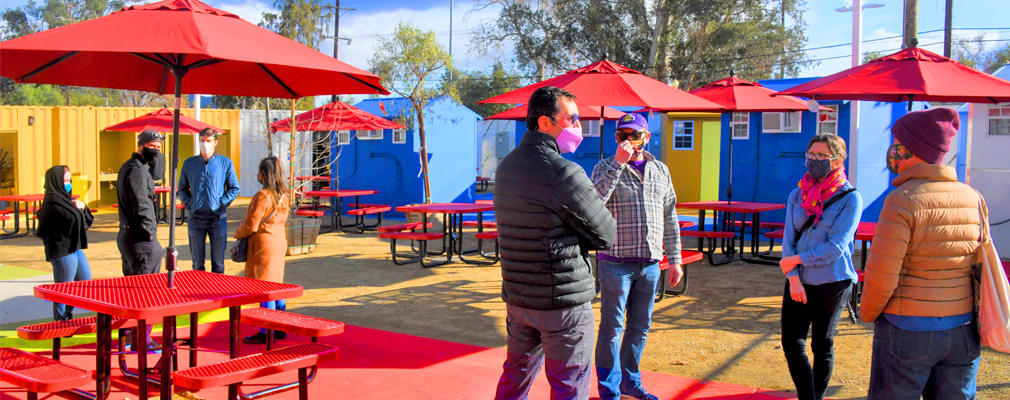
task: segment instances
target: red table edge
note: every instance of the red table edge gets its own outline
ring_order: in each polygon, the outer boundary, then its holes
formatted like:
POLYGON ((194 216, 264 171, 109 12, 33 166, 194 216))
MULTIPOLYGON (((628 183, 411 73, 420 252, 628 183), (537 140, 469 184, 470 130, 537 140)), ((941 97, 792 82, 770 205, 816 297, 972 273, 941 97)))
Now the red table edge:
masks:
POLYGON ((473 213, 494 211, 493 204, 463 203, 432 203, 430 204, 407 205, 396 207, 395 210, 399 212, 414 212, 437 213, 445 213, 456 214, 473 213), (471 209, 455 210, 449 210, 449 211, 437 209, 438 205, 459 205, 472 206, 471 209), (432 210, 426 209, 427 207, 436 208, 432 210))
POLYGON ((378 190, 314 190, 310 191, 305 191, 303 195, 314 197, 340 197, 361 196, 378 194, 378 190), (347 193, 340 193, 345 192, 347 193))
POLYGON ((771 203, 739 202, 739 204, 753 205, 747 209, 742 209, 742 207, 736 204, 725 204, 724 200, 717 203, 711 202, 694 202, 680 203, 676 204, 676 208, 696 210, 702 210, 726 212, 756 213, 761 212, 772 211, 786 208, 786 204, 771 203))

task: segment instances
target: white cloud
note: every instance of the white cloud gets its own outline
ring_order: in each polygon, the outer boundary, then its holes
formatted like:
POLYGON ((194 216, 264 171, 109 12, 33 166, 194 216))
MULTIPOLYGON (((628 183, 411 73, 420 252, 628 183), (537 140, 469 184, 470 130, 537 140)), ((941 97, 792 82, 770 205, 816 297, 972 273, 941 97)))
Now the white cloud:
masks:
POLYGON ((253 24, 258 25, 262 20, 262 13, 268 11, 274 10, 271 4, 263 1, 251 0, 245 0, 236 2, 228 1, 213 4, 212 7, 218 8, 236 14, 241 18, 253 24))

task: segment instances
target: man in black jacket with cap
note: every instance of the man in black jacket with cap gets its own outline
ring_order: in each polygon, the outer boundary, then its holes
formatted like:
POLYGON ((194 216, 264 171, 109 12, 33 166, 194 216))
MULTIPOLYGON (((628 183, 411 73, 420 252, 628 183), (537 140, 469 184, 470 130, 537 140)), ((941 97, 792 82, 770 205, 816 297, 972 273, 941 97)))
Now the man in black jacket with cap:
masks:
POLYGON ((494 203, 499 235, 503 283, 502 296, 507 306, 508 353, 497 389, 496 399, 525 399, 535 376, 544 364, 552 389, 552 399, 587 399, 591 388, 590 375, 594 344, 594 317, 590 301, 597 296, 588 258, 589 251, 610 248, 616 241, 616 221, 603 203, 582 166, 561 157, 560 152, 573 152, 582 138, 575 96, 557 87, 543 87, 534 92, 528 103, 527 130, 518 146, 507 155, 497 168, 494 203))
POLYGON ((123 274, 126 276, 159 273, 164 251, 157 238, 157 220, 154 187, 150 166, 156 159, 161 149, 164 136, 153 130, 145 130, 139 135, 137 151, 119 168, 117 184, 118 208, 120 227, 117 243, 121 253, 123 274))

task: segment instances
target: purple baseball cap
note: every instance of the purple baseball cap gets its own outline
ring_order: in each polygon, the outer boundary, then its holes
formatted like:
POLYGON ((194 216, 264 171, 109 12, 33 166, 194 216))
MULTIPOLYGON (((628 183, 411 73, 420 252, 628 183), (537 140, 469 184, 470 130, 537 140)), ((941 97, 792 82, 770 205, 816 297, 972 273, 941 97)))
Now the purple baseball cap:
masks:
POLYGON ((621 117, 617 122, 616 129, 628 128, 632 129, 636 131, 648 131, 648 123, 645 117, 639 114, 634 113, 630 113, 621 117))

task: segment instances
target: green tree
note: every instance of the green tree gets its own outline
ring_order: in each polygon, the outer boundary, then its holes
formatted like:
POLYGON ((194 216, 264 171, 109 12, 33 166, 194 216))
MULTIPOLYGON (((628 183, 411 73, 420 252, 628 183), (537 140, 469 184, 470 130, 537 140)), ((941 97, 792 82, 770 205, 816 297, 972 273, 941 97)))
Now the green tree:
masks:
POLYGON ((505 57, 521 70, 532 74, 537 81, 545 80, 548 74, 563 71, 571 59, 571 48, 566 48, 562 37, 566 35, 566 21, 562 20, 554 8, 552 1, 504 0, 490 0, 478 3, 474 6, 474 12, 490 8, 500 8, 499 15, 496 20, 478 26, 472 31, 471 50, 483 57, 493 56, 507 50, 510 55, 505 57))
POLYGON ((329 30, 328 23, 333 15, 329 8, 323 5, 320 0, 275 0, 273 6, 280 11, 276 13, 268 12, 263 12, 263 21, 260 26, 296 41, 314 49, 318 48, 329 30))
POLYGON ((868 51, 863 53, 862 65, 863 64, 865 64, 869 62, 878 58, 880 58, 886 55, 888 55, 883 52, 879 51, 868 51))
POLYGON ((488 74, 481 71, 455 71, 451 74, 447 74, 441 83, 443 92, 447 93, 453 90, 457 92, 460 103, 485 118, 491 115, 508 110, 513 105, 503 104, 476 104, 480 101, 518 88, 523 87, 523 78, 517 74, 506 71, 504 65, 498 61, 493 67, 492 72, 488 74))
POLYGON ((426 204, 431 202, 430 185, 428 175, 427 155, 424 112, 434 98, 445 96, 458 100, 460 94, 451 86, 429 84, 436 73, 452 71, 453 65, 451 56, 438 40, 434 30, 423 31, 409 23, 400 22, 391 36, 380 38, 375 46, 375 51, 369 61, 370 70, 379 76, 390 91, 409 100, 415 113, 420 142, 420 151, 426 204))
POLYGON ((1000 68, 1010 63, 1010 43, 1007 43, 993 50, 990 54, 988 66, 983 70, 986 72, 991 74, 1000 68))

